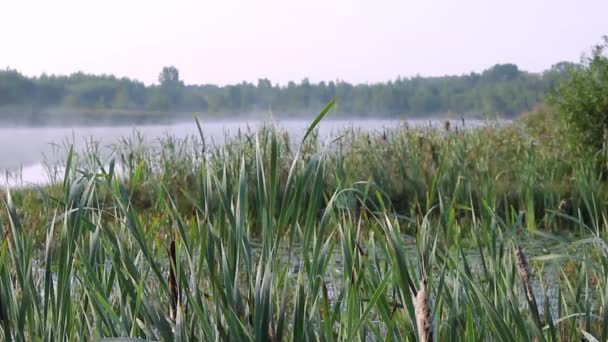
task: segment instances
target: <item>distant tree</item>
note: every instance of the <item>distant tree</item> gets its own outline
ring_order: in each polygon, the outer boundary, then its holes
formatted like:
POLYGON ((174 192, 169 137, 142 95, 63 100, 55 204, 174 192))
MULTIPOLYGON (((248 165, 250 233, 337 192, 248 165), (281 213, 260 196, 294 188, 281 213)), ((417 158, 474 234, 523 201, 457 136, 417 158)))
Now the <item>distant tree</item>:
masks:
POLYGON ((186 110, 199 111, 208 111, 208 105, 207 101, 201 94, 194 91, 184 91, 181 101, 180 105, 180 109, 186 110))
POLYGON ((216 91, 212 91, 207 94, 206 101, 208 105, 208 110, 215 113, 219 112, 227 107, 226 103, 226 99, 223 95, 219 90, 214 90, 216 91))
POLYGON ((103 109, 107 108, 107 106, 106 99, 103 97, 105 96, 100 96, 97 100, 95 104, 95 108, 98 109, 103 109))
POLYGON ((163 107, 168 107, 163 109, 167 110, 179 107, 180 102, 182 95, 182 89, 184 86, 183 82, 179 79, 179 73, 178 69, 172 66, 164 67, 159 75, 160 89, 164 97, 163 101, 158 103, 163 103, 163 107))
POLYGON ((488 80, 493 81, 509 81, 514 79, 521 75, 521 72, 517 66, 513 64, 498 64, 486 70, 482 73, 482 77, 488 80))
POLYGON ((179 73, 178 69, 173 66, 164 67, 159 75, 158 80, 162 87, 170 86, 183 86, 183 82, 179 79, 179 73))
POLYGON ((568 77, 567 69, 577 67, 566 62, 557 64, 542 74, 526 73, 513 64, 498 64, 482 72, 457 76, 398 78, 393 81, 371 84, 352 84, 340 81, 314 83, 307 79, 282 85, 272 83, 267 79, 260 79, 254 84, 246 82, 225 86, 205 85, 184 85, 178 69, 173 66, 163 67, 158 76, 159 85, 146 86, 142 83, 125 78, 119 79, 111 75, 91 75, 80 72, 67 76, 42 75, 38 78, 28 78, 13 70, 0 70, 0 106, 21 106, 38 109, 45 106, 57 106, 85 108, 144 109, 163 111, 204 111, 236 114, 246 112, 271 110, 276 113, 302 113, 313 112, 333 99, 337 100, 336 111, 344 114, 393 116, 406 115, 439 115, 450 112, 456 112, 463 115, 496 114, 513 116, 531 109, 555 84, 568 77))
POLYGON ((550 73, 567 74, 571 72, 569 71, 576 70, 580 70, 582 66, 581 64, 566 61, 562 61, 555 64, 551 66, 549 70, 546 71, 546 73, 550 73))
POLYGON ((549 89, 553 89, 557 86, 559 82, 568 78, 571 72, 580 70, 582 67, 582 65, 578 63, 567 62, 563 61, 555 64, 551 66, 551 68, 543 72, 543 78, 549 89))
POLYGON ((33 82, 15 70, 8 69, 4 70, 0 70, 0 105, 13 104, 25 104, 29 102, 33 94, 34 86, 33 82))
POLYGON ((147 108, 152 110, 161 111, 168 111, 171 106, 169 99, 165 93, 161 88, 157 87, 152 90, 149 98, 147 102, 147 108))
POLYGON ((266 110, 272 107, 274 100, 274 95, 276 94, 276 90, 274 89, 270 80, 266 79, 259 79, 256 86, 255 91, 255 101, 257 106, 262 110, 266 110))
POLYGON ((129 100, 129 94, 127 88, 124 86, 120 86, 116 91, 114 98, 112 102, 112 107, 116 109, 122 109, 127 108, 129 100))
POLYGON ((242 109, 242 89, 240 86, 236 85, 234 86, 229 86, 227 87, 228 91, 228 101, 230 109, 230 110, 234 111, 238 111, 242 109))
POLYGON ((78 101, 75 95, 71 94, 67 94, 63 99, 62 104, 66 107, 72 108, 78 106, 78 101))

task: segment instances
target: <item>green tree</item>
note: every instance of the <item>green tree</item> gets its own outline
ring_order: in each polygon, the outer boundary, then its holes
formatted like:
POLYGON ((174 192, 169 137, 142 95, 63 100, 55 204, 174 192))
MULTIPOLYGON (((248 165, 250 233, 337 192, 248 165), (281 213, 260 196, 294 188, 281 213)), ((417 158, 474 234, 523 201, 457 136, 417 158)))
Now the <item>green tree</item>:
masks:
POLYGON ((127 88, 124 86, 120 86, 116 91, 116 93, 113 100, 112 101, 112 107, 116 109, 123 109, 127 107, 128 106, 129 96, 127 88))
POLYGON ((160 111, 168 111, 171 105, 169 99, 165 93, 162 89, 157 87, 153 89, 150 96, 148 100, 148 106, 147 104, 148 109, 160 111))
MULTIPOLYGON (((37 78, 24 76, 14 70, 0 70, 0 107, 16 107, 41 109, 45 106, 60 106, 78 108, 150 109, 164 111, 205 111, 235 115, 248 112, 272 110, 279 115, 305 113, 324 105, 332 99, 337 99, 336 110, 342 114, 368 116, 419 116, 440 115, 450 112, 465 115, 495 114, 513 116, 532 109, 553 86, 566 77, 571 63, 560 62, 542 74, 528 73, 511 64, 495 65, 481 72, 455 76, 398 78, 393 81, 369 84, 353 84, 341 81, 313 83, 306 79, 284 85, 273 84, 267 79, 261 79, 255 84, 244 82, 227 86, 205 85, 185 85, 177 68, 173 66, 163 67, 158 76, 159 85, 145 86, 143 83, 125 78, 119 79, 111 75, 91 75, 80 72, 67 76, 43 75, 37 78)), ((19 115, 13 111, 11 115, 19 115)))
POLYGON ((179 79, 179 73, 178 69, 173 66, 164 67, 159 75, 158 80, 161 86, 183 86, 183 82, 179 79))
POLYGON ((559 85, 551 100, 554 105, 558 115, 561 119, 572 147, 580 147, 596 152, 604 148, 608 137, 608 36, 605 36, 602 44, 596 46, 592 51, 591 55, 583 58, 582 67, 570 69, 571 77, 559 85))
POLYGON ((178 69, 172 66, 164 67, 159 75, 160 89, 164 97, 163 102, 163 107, 168 107, 164 109, 172 109, 178 107, 180 103, 182 96, 182 89, 184 86, 183 82, 179 78, 179 73, 178 69))

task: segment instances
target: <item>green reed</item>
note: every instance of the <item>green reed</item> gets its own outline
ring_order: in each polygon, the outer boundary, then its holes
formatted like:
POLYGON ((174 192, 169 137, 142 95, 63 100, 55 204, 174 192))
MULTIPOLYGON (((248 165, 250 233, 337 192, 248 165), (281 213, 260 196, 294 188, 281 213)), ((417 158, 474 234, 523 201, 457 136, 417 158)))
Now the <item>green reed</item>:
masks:
POLYGON ((590 164, 543 148, 518 125, 454 131, 400 129, 368 136, 354 130, 329 143, 320 142, 314 128, 330 109, 332 103, 322 111, 296 147, 282 131, 271 127, 246 133, 222 146, 214 146, 203 136, 182 140, 165 137, 154 150, 142 145, 138 137, 123 140, 107 160, 97 154, 79 155, 70 149, 61 183, 36 191, 24 189, 4 190, 0 232, 0 336, 5 340, 83 340, 96 339, 281 341, 322 340, 539 340, 606 339, 608 334, 608 257, 604 184, 590 164), (539 253, 533 242, 538 237, 554 240, 562 247, 559 252, 539 253), (567 197, 572 210, 557 209, 560 200, 567 197), (547 228, 571 232, 577 237, 554 235, 547 228))

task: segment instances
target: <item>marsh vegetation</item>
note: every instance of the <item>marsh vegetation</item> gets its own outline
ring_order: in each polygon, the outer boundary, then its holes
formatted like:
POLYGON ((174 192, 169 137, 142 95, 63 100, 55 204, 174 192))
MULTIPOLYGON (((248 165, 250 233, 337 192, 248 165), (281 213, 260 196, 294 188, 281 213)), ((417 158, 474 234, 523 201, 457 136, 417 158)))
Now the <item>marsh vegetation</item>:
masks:
POLYGON ((254 340, 258 341, 305 340, 568 340, 581 339, 606 341, 608 334, 608 278, 606 145, 579 138, 588 132, 574 110, 605 117, 606 58, 602 49, 555 95, 557 99, 505 127, 418 129, 403 127, 372 134, 353 130, 319 141, 315 128, 332 107, 331 101, 313 122, 295 147, 287 133, 271 126, 237 136, 221 146, 210 145, 203 134, 186 139, 165 138, 154 149, 125 138, 109 158, 102 158, 96 149, 77 153, 70 149, 60 181, 40 188, 4 190, 2 202, 5 209, 0 217, 0 334, 4 340, 82 340, 107 337, 158 340, 254 340), (592 101, 593 107, 579 107, 576 101, 592 101), (573 96, 582 83, 585 96, 573 96), (539 246, 539 240, 552 241, 551 247, 539 246))

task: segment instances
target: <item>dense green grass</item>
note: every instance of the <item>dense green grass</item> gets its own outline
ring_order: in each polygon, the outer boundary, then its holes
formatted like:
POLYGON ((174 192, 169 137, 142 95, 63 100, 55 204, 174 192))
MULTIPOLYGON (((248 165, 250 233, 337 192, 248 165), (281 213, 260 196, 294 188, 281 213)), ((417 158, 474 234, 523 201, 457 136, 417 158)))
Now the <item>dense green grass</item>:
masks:
POLYGON ((0 233, 0 334, 4 340, 86 340, 91 338, 124 337, 158 340, 393 340, 417 340, 426 324, 416 325, 416 311, 424 313, 438 340, 569 340, 592 337, 607 340, 608 260, 605 184, 593 160, 565 152, 553 142, 552 131, 533 131, 524 123, 474 130, 446 131, 401 129, 369 136, 352 130, 329 142, 320 142, 314 130, 315 121, 301 143, 295 148, 285 133, 271 127, 242 135, 220 148, 205 143, 204 136, 187 140, 164 139, 156 149, 139 146, 137 139, 122 141, 111 160, 98 160, 99 153, 69 154, 62 183, 38 190, 4 191, 0 233), (556 241, 561 252, 539 253, 533 242, 539 237, 556 241), (570 209, 557 210, 562 199, 567 199, 570 209), (575 238, 554 235, 550 231, 570 232, 575 238))

